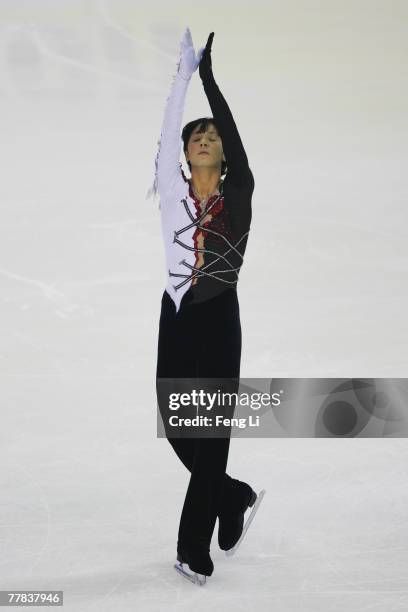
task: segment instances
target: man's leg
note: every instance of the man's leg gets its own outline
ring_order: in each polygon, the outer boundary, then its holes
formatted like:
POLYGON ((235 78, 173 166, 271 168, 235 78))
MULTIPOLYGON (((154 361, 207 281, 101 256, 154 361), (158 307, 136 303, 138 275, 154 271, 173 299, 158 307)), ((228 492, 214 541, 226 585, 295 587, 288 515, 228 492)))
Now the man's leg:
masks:
MULTIPOLYGON (((231 491, 239 486, 239 482, 227 475, 226 470, 230 441, 229 437, 217 437, 215 429, 210 432, 212 436, 197 438, 192 455, 187 459, 192 462, 191 476, 183 508, 179 529, 179 542, 195 538, 209 550, 216 519, 223 499, 229 499, 231 491)), ((198 363, 196 372, 200 389, 212 391, 217 387, 217 379, 228 379, 221 386, 220 391, 238 391, 241 350, 241 331, 236 291, 226 291, 218 296, 194 307, 199 331, 197 342, 198 363)), ((214 412, 222 414, 224 409, 221 403, 214 412)), ((225 411, 231 416, 231 409, 225 411)), ((203 409, 202 414, 207 412, 203 409)))

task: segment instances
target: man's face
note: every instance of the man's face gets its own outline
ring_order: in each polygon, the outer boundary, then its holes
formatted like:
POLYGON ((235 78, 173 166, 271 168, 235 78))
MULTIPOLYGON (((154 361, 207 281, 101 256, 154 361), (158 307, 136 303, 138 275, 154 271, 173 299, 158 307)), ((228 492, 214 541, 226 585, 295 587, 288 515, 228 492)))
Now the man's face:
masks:
POLYGON ((209 124, 205 132, 199 132, 201 125, 197 126, 190 137, 186 154, 186 159, 190 162, 192 166, 201 167, 206 167, 221 166, 221 162, 226 159, 223 153, 222 142, 214 125, 213 124, 209 124))

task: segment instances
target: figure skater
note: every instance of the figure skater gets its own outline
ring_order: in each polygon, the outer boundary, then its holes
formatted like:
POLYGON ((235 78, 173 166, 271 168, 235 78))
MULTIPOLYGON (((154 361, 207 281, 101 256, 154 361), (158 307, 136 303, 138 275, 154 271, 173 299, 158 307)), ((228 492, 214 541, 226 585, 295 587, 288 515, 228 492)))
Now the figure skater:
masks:
MULTIPOLYGON (((180 46, 180 59, 167 101, 157 155, 155 181, 147 196, 160 194, 161 220, 165 251, 167 284, 162 297, 159 327, 156 384, 159 407, 163 405, 159 390, 159 379, 209 378, 216 377, 239 381, 241 354, 241 331, 237 284, 249 233, 254 180, 243 145, 231 112, 214 79, 211 58, 211 49, 214 33, 210 34, 206 45, 196 56, 190 31, 186 28, 180 46), (185 125, 179 138, 187 88, 197 66, 213 116, 196 119, 185 125), (180 160, 181 139, 191 178, 185 177, 180 160)), ((193 582, 202 585, 213 572, 214 566, 210 556, 210 544, 217 516, 219 520, 218 541, 220 548, 230 554, 236 550, 263 497, 264 490, 257 495, 249 485, 226 474, 230 438, 226 437, 188 438, 166 436, 175 452, 191 474, 179 524, 176 569, 193 582), (252 506, 251 514, 244 526, 244 513, 252 506)))

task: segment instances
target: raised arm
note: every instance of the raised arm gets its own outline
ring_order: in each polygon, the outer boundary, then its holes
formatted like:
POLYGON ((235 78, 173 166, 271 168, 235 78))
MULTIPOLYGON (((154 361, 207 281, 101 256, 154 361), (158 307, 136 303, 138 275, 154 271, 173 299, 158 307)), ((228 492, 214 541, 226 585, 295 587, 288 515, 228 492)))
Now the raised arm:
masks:
POLYGON ((213 31, 209 36, 199 67, 199 71, 203 86, 211 108, 213 116, 217 123, 219 133, 223 144, 223 149, 226 159, 228 170, 228 177, 234 184, 241 185, 244 180, 253 180, 252 174, 249 168, 247 156, 238 131, 237 127, 230 109, 214 78, 212 70, 211 53, 211 47, 214 34, 213 31))
POLYGON ((155 161, 155 179, 152 187, 148 192, 147 197, 158 192, 162 196, 169 190, 180 170, 179 160, 181 149, 181 126, 187 90, 192 75, 198 67, 204 48, 200 49, 196 57, 190 30, 187 26, 180 45, 180 58, 177 71, 172 83, 170 94, 167 98, 160 138, 158 142, 158 150, 155 161))
POLYGON ((157 189, 160 195, 166 193, 173 183, 178 173, 180 172, 179 161, 181 149, 181 140, 180 136, 181 126, 184 109, 186 94, 191 77, 186 80, 178 71, 175 76, 172 84, 170 94, 167 100, 161 132, 157 162, 157 189))

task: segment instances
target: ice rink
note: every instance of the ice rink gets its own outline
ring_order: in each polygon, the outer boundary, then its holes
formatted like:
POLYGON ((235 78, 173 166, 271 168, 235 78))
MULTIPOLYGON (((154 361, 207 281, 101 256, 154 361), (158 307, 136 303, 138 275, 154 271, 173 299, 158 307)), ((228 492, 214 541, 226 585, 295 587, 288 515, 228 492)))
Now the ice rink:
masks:
MULTIPOLYGON (((387 612, 408 610, 408 447, 406 439, 232 439, 227 470, 230 475, 268 492, 240 550, 230 559, 217 546, 217 524, 210 552, 216 569, 203 589, 181 578, 174 569, 178 523, 189 476, 167 441, 156 436, 155 370, 160 302, 166 279, 158 203, 145 198, 154 177, 154 163, 165 104, 179 57, 179 45, 184 29, 189 25, 196 48, 204 46, 210 31, 215 31, 212 54, 214 76, 236 119, 255 180, 252 226, 238 288, 243 338, 241 377, 406 377, 408 364, 407 93, 406 65, 408 4, 402 0, 277 0, 273 2, 136 2, 121 0, 0 0, 0 415, 0 590, 63 590, 66 612, 188 611, 387 612)), ((197 72, 190 82, 183 123, 211 113, 197 72)))

